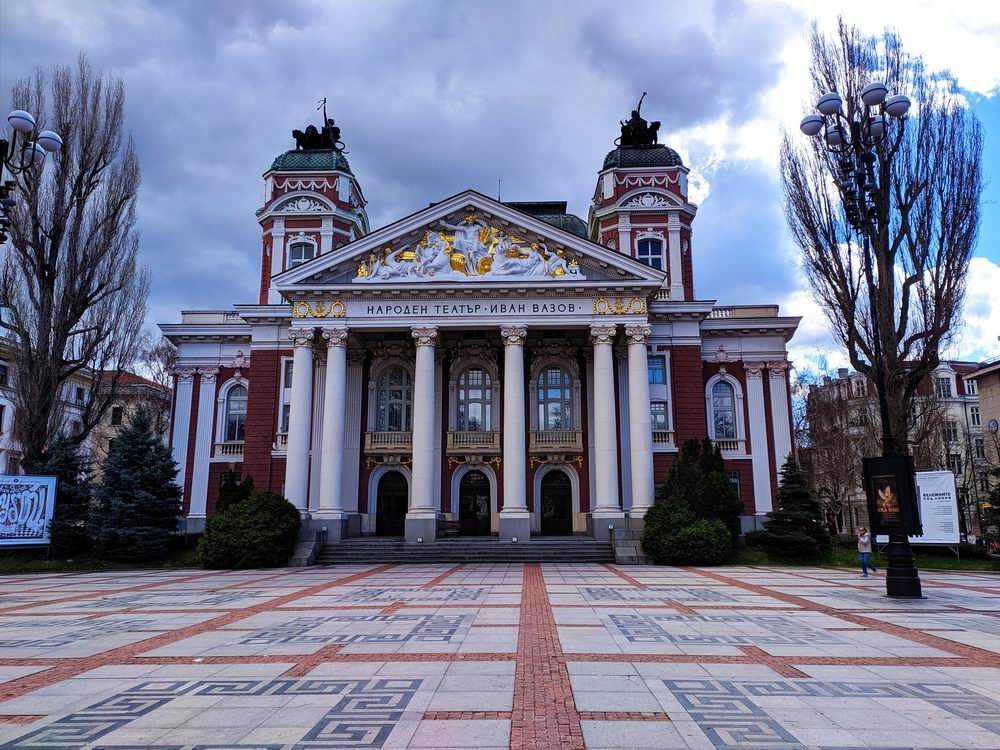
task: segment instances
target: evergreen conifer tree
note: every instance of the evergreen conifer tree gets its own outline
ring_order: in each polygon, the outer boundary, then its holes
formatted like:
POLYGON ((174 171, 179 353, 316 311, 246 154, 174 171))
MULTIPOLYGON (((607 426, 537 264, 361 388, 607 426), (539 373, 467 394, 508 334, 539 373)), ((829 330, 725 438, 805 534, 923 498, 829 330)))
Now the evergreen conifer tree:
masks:
POLYGON ((820 503, 815 498, 809 488, 804 475, 794 456, 789 455, 782 467, 776 509, 768 514, 761 537, 762 544, 773 554, 777 556, 802 560, 815 560, 829 552, 831 543, 820 503))
POLYGON ((39 461, 25 467, 29 474, 57 476, 56 502, 50 528, 50 553, 53 557, 66 558, 88 553, 93 548, 87 523, 92 503, 91 461, 81 454, 77 443, 61 432, 48 444, 39 461))
POLYGON ((178 468, 168 448, 152 428, 150 414, 140 409, 111 442, 107 457, 102 464, 102 481, 96 489, 93 518, 94 537, 102 554, 109 559, 126 562, 141 562, 158 560, 166 555, 181 514, 181 488, 174 482, 178 468))

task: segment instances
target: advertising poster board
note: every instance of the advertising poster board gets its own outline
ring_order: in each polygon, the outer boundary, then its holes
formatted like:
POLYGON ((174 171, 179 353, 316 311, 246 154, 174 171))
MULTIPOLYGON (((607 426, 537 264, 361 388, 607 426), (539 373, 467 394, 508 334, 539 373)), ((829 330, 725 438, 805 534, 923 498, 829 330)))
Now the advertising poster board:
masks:
POLYGON ((49 544, 49 523, 52 518, 56 500, 56 486, 57 480, 56 476, 0 475, 0 547, 49 544))
MULTIPOLYGON (((954 474, 950 471, 920 471, 915 473, 921 523, 923 527, 923 536, 909 536, 910 544, 951 546, 959 544, 960 538, 956 485, 954 474)), ((881 544, 888 541, 888 536, 878 536, 876 541, 881 544)))

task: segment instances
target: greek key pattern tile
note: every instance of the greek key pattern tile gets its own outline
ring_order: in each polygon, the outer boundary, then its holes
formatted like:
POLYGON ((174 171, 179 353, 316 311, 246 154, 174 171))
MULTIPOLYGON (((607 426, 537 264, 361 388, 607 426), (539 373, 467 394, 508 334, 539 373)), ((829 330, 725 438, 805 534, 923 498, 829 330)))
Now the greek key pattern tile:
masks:
POLYGON ((754 701, 755 698, 798 697, 842 698, 901 698, 918 699, 995 733, 1000 729, 1000 703, 956 684, 928 683, 823 682, 810 680, 788 681, 663 680, 664 685, 717 748, 752 747, 783 748, 806 748, 791 733, 754 701))
POLYGON ((12 622, 1 623, 6 630, 14 627, 27 628, 53 628, 87 624, 77 630, 52 635, 48 637, 9 639, 0 639, 0 649, 54 648, 78 642, 83 642, 109 635, 150 628, 151 620, 136 618, 110 619, 100 621, 80 620, 55 620, 12 622))
POLYGON ((738 601, 734 596, 705 587, 700 589, 686 588, 649 587, 645 589, 618 587, 582 586, 578 589, 586 601, 598 602, 603 601, 636 603, 661 602, 669 600, 685 603, 730 603, 738 601))
POLYGON ((484 600, 489 590, 483 587, 444 587, 426 590, 398 587, 355 587, 355 590, 324 596, 326 602, 341 604, 390 603, 395 601, 408 602, 416 600, 431 603, 475 603, 484 600))
MULTIPOLYGON (((288 680, 263 680, 147 681, 3 745, 11 750, 22 748, 81 748, 182 696, 260 696, 277 695, 300 696, 330 696, 333 704, 322 720, 306 732, 296 748, 377 748, 383 745, 421 684, 421 679, 376 679, 370 680, 322 679, 288 680)), ((237 747, 217 745, 198 745, 203 748, 237 747)), ((239 747, 280 747, 275 745, 237 746, 239 747)))
POLYGON ((257 631, 240 640, 240 645, 294 644, 298 643, 321 644, 347 644, 360 643, 381 644, 404 643, 412 641, 423 642, 450 642, 473 618, 469 615, 444 616, 440 615, 397 614, 393 615, 345 615, 306 617, 297 617, 283 624, 271 626, 257 631), (314 630, 330 623, 347 623, 351 624, 382 623, 388 626, 403 624, 411 626, 405 633, 394 629, 390 632, 310 634, 314 630))
POLYGON ((671 614, 662 615, 612 614, 606 619, 631 643, 666 643, 688 645, 797 645, 838 644, 846 642, 824 631, 811 629, 789 618, 769 615, 693 615, 671 614), (756 635, 735 633, 727 634, 675 633, 666 629, 671 624, 683 624, 695 627, 705 624, 751 624, 767 629, 770 633, 756 635))
POLYGON ((141 592, 112 595, 93 600, 85 600, 74 604, 72 609, 89 610, 132 608, 183 608, 223 606, 265 595, 265 592, 245 590, 235 591, 197 592, 181 591, 141 592))

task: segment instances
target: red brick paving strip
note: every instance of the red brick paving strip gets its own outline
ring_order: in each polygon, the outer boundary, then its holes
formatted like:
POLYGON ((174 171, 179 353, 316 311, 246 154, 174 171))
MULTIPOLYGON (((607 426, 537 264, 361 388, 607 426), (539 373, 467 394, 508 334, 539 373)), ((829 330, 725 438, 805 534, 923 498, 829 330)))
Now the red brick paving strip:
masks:
POLYGON ((756 663, 763 664, 784 677, 793 678, 809 678, 808 674, 800 670, 788 663, 788 660, 780 657, 774 657, 770 654, 756 646, 738 646, 737 648, 752 659, 756 663))
POLYGON ((579 714, 576 709, 566 666, 540 566, 537 562, 524 565, 524 571, 516 663, 510 745, 513 750, 529 750, 537 748, 557 748, 561 750, 583 750, 584 744, 579 714))
POLYGON ((441 583, 449 577, 460 570, 463 566, 463 564, 458 564, 424 584, 421 588, 426 589, 430 589, 441 583))
POLYGON ((163 633, 144 640, 79 659, 67 659, 50 669, 7 682, 0 686, 0 701, 9 700, 102 666, 117 664, 146 652, 252 616, 264 612, 270 611, 284 603, 289 603, 303 597, 314 595, 333 587, 345 585, 389 570, 397 566, 388 564, 332 581, 328 581, 248 607, 230 612, 190 626, 163 633))
POLYGON ((45 715, 0 715, 0 724, 29 724, 39 720, 45 718, 45 715))
POLYGON ((647 588, 646 584, 642 583, 642 582, 607 563, 600 563, 601 566, 624 580, 636 588, 643 589, 647 588))

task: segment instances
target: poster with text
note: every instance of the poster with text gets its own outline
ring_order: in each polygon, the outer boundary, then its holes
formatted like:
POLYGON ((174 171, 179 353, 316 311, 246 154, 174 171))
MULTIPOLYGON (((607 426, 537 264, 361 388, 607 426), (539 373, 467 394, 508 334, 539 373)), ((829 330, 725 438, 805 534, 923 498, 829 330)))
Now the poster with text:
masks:
MULTIPOLYGON (((908 537, 911 544, 955 545, 959 543, 960 537, 956 486, 954 474, 950 471, 917 471, 916 476, 916 483, 921 523, 924 533, 921 537, 908 537)), ((881 535, 877 537, 877 543, 887 543, 889 537, 881 535)))
POLYGON ((57 477, 51 476, 38 476, 0 475, 0 546, 37 545, 49 543, 49 526, 55 506, 57 477))

